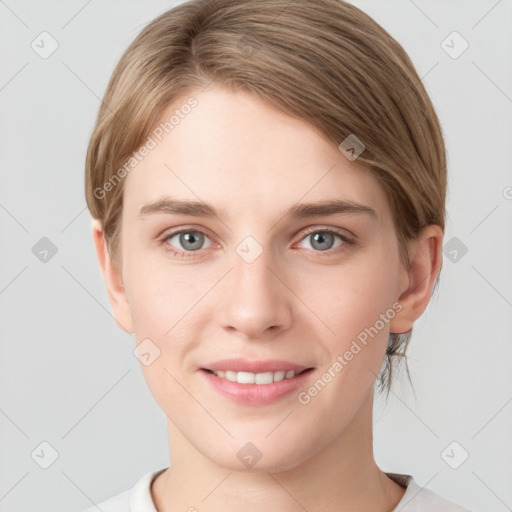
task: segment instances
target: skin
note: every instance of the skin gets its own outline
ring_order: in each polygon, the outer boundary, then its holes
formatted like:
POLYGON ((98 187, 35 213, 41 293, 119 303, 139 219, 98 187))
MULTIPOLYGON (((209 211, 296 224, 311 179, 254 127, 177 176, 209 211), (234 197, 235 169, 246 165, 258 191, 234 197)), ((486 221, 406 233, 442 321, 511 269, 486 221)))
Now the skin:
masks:
MULTIPOLYGON (((135 335, 137 344, 148 337, 161 353, 150 365, 140 364, 150 391, 167 417, 171 466, 154 480, 151 491, 158 512, 186 510, 190 507, 214 512, 273 510, 347 511, 351 510, 392 511, 406 491, 386 476, 374 462, 372 443, 372 415, 374 384, 384 358, 389 332, 407 332, 427 307, 441 264, 443 230, 438 226, 427 226, 409 248, 413 268, 408 273, 401 264, 390 208, 380 184, 363 164, 349 160, 311 125, 282 113, 249 93, 235 92, 216 85, 193 93, 199 104, 126 176, 121 231, 121 262, 111 262, 99 221, 93 220, 92 233, 113 313, 120 328, 135 335), (351 344, 364 329, 374 325, 381 314, 399 302, 402 308, 307 405, 299 403, 295 392, 268 406, 239 405, 215 391, 198 369, 210 362, 230 357, 244 357, 251 360, 277 358, 314 367, 302 389, 307 390, 351 344), (301 219, 286 218, 283 212, 297 203, 312 203, 335 198, 371 206, 378 216, 349 213, 301 219), (165 213, 139 216, 141 207, 166 195, 183 200, 207 202, 222 213, 222 219, 165 213), (183 228, 206 233, 201 249, 194 251, 170 232, 183 228), (246 236, 253 236, 263 251, 250 265, 235 250, 246 236), (236 453, 250 440, 263 455, 250 470, 240 462, 236 453), (352 246, 336 236, 318 247, 312 237, 327 227, 358 241, 352 246), (164 249, 170 246, 191 256, 180 258, 164 249)), ((190 96, 178 99, 161 114, 163 121, 190 96)))

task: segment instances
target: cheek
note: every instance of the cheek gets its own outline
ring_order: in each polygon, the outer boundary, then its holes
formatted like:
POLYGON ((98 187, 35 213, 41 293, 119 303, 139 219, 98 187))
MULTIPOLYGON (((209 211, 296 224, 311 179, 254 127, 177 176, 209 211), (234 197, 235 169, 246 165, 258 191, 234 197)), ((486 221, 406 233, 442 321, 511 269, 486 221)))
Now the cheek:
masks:
MULTIPOLYGON (((310 275, 303 283, 302 293, 308 295, 310 308, 316 312, 327 328, 322 328, 322 343, 329 354, 329 361, 324 369, 336 375, 333 388, 343 392, 343 396, 356 396, 365 390, 378 375, 384 358, 389 336, 390 322, 395 315, 393 292, 396 286, 392 261, 374 254, 374 258, 365 259, 365 264, 358 262, 344 268, 340 267, 331 269, 328 274, 314 278, 310 275), (339 363, 335 368, 331 368, 335 360, 339 363)), ((331 379, 328 374, 325 379, 331 379)))
POLYGON ((135 330, 136 344, 150 340, 149 345, 158 356, 149 366, 141 365, 147 384, 156 400, 164 410, 167 405, 177 404, 184 398, 181 384, 187 386, 182 377, 188 370, 192 370, 190 354, 195 348, 201 336, 201 327, 203 323, 197 319, 207 314, 205 308, 209 304, 208 292, 218 278, 213 281, 192 267, 153 263, 144 269, 136 268, 140 275, 131 274, 132 278, 129 282, 129 299, 135 330))
POLYGON ((142 335, 146 332, 150 332, 158 338, 162 338, 173 335, 175 331, 190 312, 198 305, 198 301, 204 296, 212 285, 209 280, 191 267, 156 264, 149 262, 131 271, 129 285, 129 299, 130 307, 134 321, 136 333, 142 335))
POLYGON ((346 339, 356 336, 361 331, 374 325, 380 317, 384 313, 392 306, 394 299, 393 293, 396 287, 396 277, 392 269, 392 261, 385 263, 379 258, 375 256, 364 263, 354 261, 352 265, 333 267, 327 272, 306 275, 302 280, 300 296, 307 297, 307 303, 334 333, 336 338, 346 339))
POLYGON ((137 341, 137 344, 147 342, 156 355, 155 359, 147 366, 141 358, 141 366, 146 383, 155 400, 163 411, 169 416, 175 410, 187 406, 187 394, 183 391, 188 385, 182 366, 187 359, 188 351, 195 345, 189 341, 195 338, 194 327, 191 323, 195 304, 205 292, 189 286, 179 277, 179 273, 173 272, 172 278, 166 273, 154 268, 146 272, 131 290, 132 298, 130 303, 137 341))

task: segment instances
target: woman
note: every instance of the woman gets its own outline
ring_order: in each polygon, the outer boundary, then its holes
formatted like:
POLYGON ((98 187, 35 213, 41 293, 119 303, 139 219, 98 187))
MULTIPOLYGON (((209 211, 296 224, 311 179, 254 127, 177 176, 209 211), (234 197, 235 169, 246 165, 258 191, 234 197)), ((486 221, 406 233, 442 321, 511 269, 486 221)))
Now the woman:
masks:
POLYGON ((98 505, 104 511, 246 510, 373 511, 460 511, 464 509, 417 485, 412 476, 382 472, 374 461, 372 445, 372 412, 375 383, 389 392, 394 358, 403 357, 415 322, 426 309, 441 268, 445 215, 446 167, 444 143, 435 110, 408 56, 394 39, 360 9, 339 0, 262 0, 193 0, 167 11, 148 25, 124 53, 110 80, 89 146, 86 165, 86 191, 94 241, 113 312, 119 327, 136 336, 137 352, 150 391, 168 419, 171 466, 142 476, 133 488, 98 505))

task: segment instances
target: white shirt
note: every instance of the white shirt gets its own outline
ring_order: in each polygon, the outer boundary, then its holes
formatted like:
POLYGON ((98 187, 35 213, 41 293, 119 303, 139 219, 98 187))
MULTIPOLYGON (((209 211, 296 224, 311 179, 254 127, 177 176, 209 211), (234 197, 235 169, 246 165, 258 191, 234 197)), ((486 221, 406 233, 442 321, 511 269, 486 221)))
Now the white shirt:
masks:
MULTIPOLYGON (((432 491, 421 487, 415 482, 411 475, 407 475, 392 473, 386 473, 387 476, 406 489, 406 491, 398 505, 390 512, 471 512, 471 511, 446 500, 432 491)), ((118 512, 158 512, 152 499, 150 488, 153 479, 167 468, 148 473, 141 477, 132 488, 106 500, 93 507, 89 508, 84 512, 118 512)))

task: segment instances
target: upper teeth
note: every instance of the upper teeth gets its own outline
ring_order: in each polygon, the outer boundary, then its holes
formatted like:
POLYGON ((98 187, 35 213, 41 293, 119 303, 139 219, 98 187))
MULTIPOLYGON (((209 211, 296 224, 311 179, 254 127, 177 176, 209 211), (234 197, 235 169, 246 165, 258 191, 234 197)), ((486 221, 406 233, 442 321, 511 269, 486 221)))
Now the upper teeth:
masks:
POLYGON ((294 377, 298 373, 292 370, 286 371, 267 372, 261 373, 244 372, 226 371, 213 371, 212 369, 213 374, 221 378, 225 378, 233 382, 237 382, 243 384, 270 384, 270 383, 294 377))

